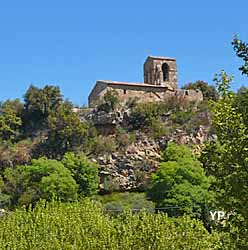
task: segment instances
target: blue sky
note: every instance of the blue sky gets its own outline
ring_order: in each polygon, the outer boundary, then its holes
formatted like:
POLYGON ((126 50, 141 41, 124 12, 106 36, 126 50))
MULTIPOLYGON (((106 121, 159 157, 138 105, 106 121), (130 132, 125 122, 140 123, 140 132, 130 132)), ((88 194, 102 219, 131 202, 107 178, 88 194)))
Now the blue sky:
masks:
POLYGON ((49 84, 60 86, 63 95, 78 105, 86 104, 88 95, 97 79, 138 82, 143 82, 143 63, 148 55, 155 55, 173 57, 177 58, 179 85, 198 80, 204 80, 211 83, 214 75, 224 69, 235 76, 234 90, 247 82, 246 78, 242 77, 237 69, 241 62, 235 55, 232 49, 231 41, 235 33, 239 34, 240 38, 248 42, 247 16, 248 0, 230 1, 218 0, 198 1, 194 0, 182 1, 176 0, 172 1, 164 0, 151 1, 143 0, 129 0, 121 1, 115 0, 93 1, 61 1, 54 0, 30 1, 10 1, 0 1, 0 101, 9 98, 21 98, 31 83, 39 87, 49 84))

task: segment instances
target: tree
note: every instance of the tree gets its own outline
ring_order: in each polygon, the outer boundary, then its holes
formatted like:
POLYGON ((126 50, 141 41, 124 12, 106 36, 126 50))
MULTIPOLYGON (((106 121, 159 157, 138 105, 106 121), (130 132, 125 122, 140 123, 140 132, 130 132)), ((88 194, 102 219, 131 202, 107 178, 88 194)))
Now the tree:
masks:
POLYGON ((115 90, 107 90, 103 98, 103 103, 98 106, 98 110, 102 110, 106 112, 110 112, 115 110, 119 104, 120 101, 119 98, 118 92, 115 90))
POLYGON ((32 85, 31 85, 25 94, 24 97, 25 120, 26 130, 33 132, 32 130, 38 129, 42 127, 46 126, 48 117, 52 112, 56 112, 57 108, 62 104, 63 100, 63 96, 61 95, 59 87, 46 85, 43 89, 38 88, 32 85))
POLYGON ((243 86, 238 90, 236 95, 234 95, 234 106, 237 107, 237 111, 242 114, 245 125, 248 126, 248 88, 244 86, 243 86))
POLYGON ((84 196, 91 196, 97 193, 99 186, 100 178, 99 180, 98 171, 98 165, 94 163, 89 161, 86 156, 82 154, 66 153, 62 161, 65 167, 71 171, 73 177, 76 181, 79 186, 79 192, 84 196))
POLYGON ((6 102, 1 104, 0 107, 0 139, 3 140, 15 140, 19 133, 19 130, 22 124, 21 116, 17 116, 19 115, 19 111, 20 110, 16 109, 15 104, 17 104, 18 100, 13 101, 7 100, 6 102))
POLYGON ((198 218, 202 218, 206 215, 205 211, 207 207, 213 199, 213 193, 209 189, 210 185, 213 180, 212 178, 206 176, 201 164, 192 154, 190 150, 185 146, 180 146, 170 142, 167 148, 163 155, 163 161, 160 165, 160 167, 156 173, 152 175, 151 187, 148 191, 148 197, 155 202, 157 207, 165 207, 169 216, 180 216, 184 214, 188 214, 198 218))
POLYGON ((62 163, 55 160, 48 160, 44 158, 41 158, 37 160, 33 160, 31 165, 20 166, 16 166, 16 168, 7 168, 4 172, 5 185, 3 189, 4 193, 11 196, 12 205, 27 205, 31 203, 34 204, 41 198, 45 199, 50 200, 54 198, 58 198, 63 201, 67 201, 74 200, 77 196, 78 186, 72 176, 70 171, 64 167, 62 163))
POLYGON ((208 83, 200 80, 197 81, 193 83, 189 83, 183 86, 182 89, 191 89, 196 90, 198 89, 202 91, 203 97, 206 100, 210 100, 217 101, 219 97, 218 94, 218 93, 214 86, 209 85, 208 83))
POLYGON ((235 36, 232 42, 233 48, 236 53, 236 55, 244 61, 244 63, 239 69, 242 73, 243 74, 248 76, 248 44, 245 42, 239 39, 238 36, 235 36))
POLYGON ((70 102, 66 101, 57 108, 56 112, 52 112, 48 117, 48 132, 47 139, 43 145, 43 149, 46 155, 50 157, 57 158, 62 158, 66 152, 72 151, 83 143, 87 135, 87 124, 80 121, 79 113, 73 112, 73 106, 70 102))
POLYGON ((248 218, 247 198, 248 194, 248 181, 248 127, 246 123, 247 115, 245 107, 241 107, 246 103, 246 93, 242 96, 243 100, 241 103, 237 102, 235 94, 230 91, 230 83, 233 77, 228 77, 226 73, 222 72, 216 79, 218 88, 221 98, 213 107, 213 122, 216 132, 218 140, 207 144, 205 149, 202 154, 201 159, 207 172, 215 176, 217 178, 214 186, 217 193, 218 193, 217 200, 219 207, 223 208, 230 216, 228 222, 231 228, 226 228, 233 233, 232 234, 240 249, 247 249, 248 218))

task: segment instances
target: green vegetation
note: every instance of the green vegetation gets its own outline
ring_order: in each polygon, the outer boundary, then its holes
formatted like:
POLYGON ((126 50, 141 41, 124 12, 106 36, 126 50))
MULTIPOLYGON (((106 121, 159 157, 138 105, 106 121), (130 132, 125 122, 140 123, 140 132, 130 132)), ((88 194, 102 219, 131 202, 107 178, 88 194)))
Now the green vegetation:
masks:
MULTIPOLYGON (((217 196, 217 200, 219 207, 224 208, 227 214, 230 214, 228 224, 225 229, 231 232, 235 242, 238 242, 239 249, 244 249, 247 247, 248 219, 247 197, 248 193, 248 186, 247 182, 248 176, 247 161, 248 157, 247 152, 248 127, 245 121, 247 116, 247 112, 241 112, 245 110, 239 107, 240 102, 239 97, 240 94, 236 95, 229 90, 229 85, 232 78, 227 76, 226 72, 222 72, 218 81, 219 91, 222 97, 213 107, 213 119, 218 139, 219 140, 207 144, 205 149, 202 154, 201 159, 208 173, 216 177, 216 182, 214 186, 217 196)), ((242 105, 244 104, 242 99, 242 105)))
POLYGON ((12 141, 16 139, 18 135, 19 130, 22 124, 21 118, 19 117, 18 116, 18 109, 15 108, 13 104, 16 102, 18 102, 18 100, 12 101, 8 100, 4 103, 0 103, 0 137, 3 141, 7 140, 11 140, 12 141))
POLYGON ((119 98, 118 92, 115 90, 107 90, 102 101, 98 106, 98 109, 106 112, 110 112, 115 110, 118 106, 120 101, 119 98))
POLYGON ((204 100, 210 100, 217 101, 219 97, 218 93, 215 88, 215 87, 210 85, 206 82, 198 80, 199 81, 197 81, 193 83, 189 83, 185 85, 181 88, 186 89, 200 90, 202 92, 204 100))
MULTIPOLYGON (((248 137, 247 108, 247 88, 243 87, 236 94, 230 90, 230 84, 234 78, 228 75, 223 70, 220 74, 216 75, 215 79, 218 89, 219 94, 221 97, 217 102, 212 104, 213 122, 217 136, 217 140, 212 142, 207 143, 205 148, 200 158, 208 175, 214 175, 216 180, 212 187, 216 194, 217 207, 225 210, 227 216, 227 220, 222 230, 229 232, 233 241, 236 245, 236 249, 247 249, 248 233, 248 210, 247 205, 248 185, 247 181, 248 177, 247 159, 248 159, 247 141, 248 137)), ((235 37, 232 43, 237 55, 242 59, 244 64, 240 68, 241 73, 247 76, 248 45, 244 42, 235 37)))
POLYGON ((171 142, 164 153, 162 162, 158 171, 152 175, 152 180, 150 189, 148 191, 149 198, 156 203, 156 207, 161 208, 161 207, 165 208, 169 216, 182 216, 184 213, 196 218, 205 218, 208 216, 205 212, 209 212, 208 207, 213 201, 214 194, 208 190, 212 181, 212 178, 206 176, 200 162, 195 158, 187 147, 183 146, 178 146, 171 142))
POLYGON ((155 210, 155 204, 151 201, 147 200, 146 195, 145 193, 134 193, 125 192, 121 193, 113 193, 108 195, 100 196, 97 197, 97 200, 101 201, 101 202, 104 206, 104 210, 108 212, 108 214, 111 214, 116 215, 125 211, 126 210, 131 210, 135 212, 138 212, 142 210, 146 210, 152 212, 156 211, 155 210))
POLYGON ((81 195, 86 196, 91 196, 97 193, 99 184, 98 168, 97 164, 90 162, 85 155, 81 154, 80 155, 76 155, 73 153, 66 153, 62 161, 65 167, 71 171, 73 177, 79 186, 79 190, 81 195))
POLYGON ((1 185, 2 195, 6 204, 6 197, 9 197, 9 203, 12 207, 18 205, 23 205, 27 206, 30 204, 36 205, 34 204, 41 198, 48 200, 51 200, 56 197, 62 201, 71 201, 76 200, 78 196, 90 196, 96 193, 98 189, 99 182, 97 165, 88 161, 84 155, 76 155, 72 153, 67 153, 62 161, 52 160, 41 158, 37 160, 32 160, 31 165, 17 166, 14 168, 6 168, 3 173, 4 180, 5 185, 1 185))
MULTIPOLYGON (((121 107, 117 91, 107 91, 102 104, 95 110, 110 117, 124 112, 123 121, 118 123, 117 118, 108 128, 98 126, 91 120, 84 119, 87 109, 74 112, 72 103, 64 99, 58 87, 48 85, 41 89, 31 85, 24 95, 24 103, 19 100, 8 100, 0 103, 0 207, 8 211, 0 220, 0 249, 164 249, 247 249, 248 236, 248 210, 247 206, 248 186, 248 88, 242 87, 235 93, 230 90, 231 77, 222 71, 215 79, 218 90, 202 81, 188 84, 185 88, 202 90, 205 100, 197 105, 174 96, 165 103, 139 103, 134 99, 121 107), (132 161, 120 161, 127 168, 114 170, 115 174, 142 184, 137 189, 122 193, 124 185, 121 178, 116 178, 107 171, 99 174, 99 167, 95 162, 106 162, 109 168, 115 168, 114 162, 122 156, 133 157, 136 151, 135 145, 140 143, 143 135, 150 146, 149 138, 162 149, 160 166, 156 170, 151 159, 145 158, 149 152, 142 152, 132 161), (178 131, 190 135, 198 134, 200 125, 204 126, 217 135, 215 139, 198 148, 197 157, 189 147, 170 142, 178 131), (223 222, 216 223, 209 220, 209 209, 213 211, 222 210, 226 212, 223 222), (150 180, 147 170, 153 170, 150 180)), ((232 43, 237 56, 244 61, 240 69, 243 75, 248 75, 248 45, 236 37, 232 43)), ((138 147, 145 147, 143 143, 138 147)))
POLYGON ((104 214, 101 208, 87 200, 82 202, 66 203, 57 203, 59 202, 46 203, 42 202, 33 209, 25 210, 17 210, 15 213, 2 217, 0 221, 0 249, 52 249, 56 250, 65 249, 78 249, 97 250, 102 249, 125 250, 136 249, 143 250, 147 249, 166 250, 176 249, 203 250, 209 249, 218 250, 233 249, 229 243, 226 235, 213 232, 210 234, 199 221, 185 217, 174 219, 169 218, 164 214, 158 214, 154 215, 150 213, 142 212, 134 214, 127 212, 117 217, 112 218, 104 214))

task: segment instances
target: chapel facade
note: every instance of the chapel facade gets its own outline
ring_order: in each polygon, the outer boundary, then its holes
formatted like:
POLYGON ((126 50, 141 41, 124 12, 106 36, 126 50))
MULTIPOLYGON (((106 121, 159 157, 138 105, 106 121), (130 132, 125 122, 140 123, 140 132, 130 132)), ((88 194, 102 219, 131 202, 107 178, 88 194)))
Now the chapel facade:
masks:
POLYGON ((169 98, 175 96, 193 102, 199 102, 203 100, 202 92, 199 90, 188 90, 178 89, 177 67, 176 63, 176 59, 172 58, 164 57, 148 56, 145 62, 143 67, 144 71, 144 83, 136 83, 115 81, 101 80, 97 81, 88 98, 89 107, 93 108, 99 104, 102 101, 105 94, 108 90, 114 90, 118 93, 121 103, 128 102, 130 99, 135 98, 137 102, 160 102, 165 101, 169 98))

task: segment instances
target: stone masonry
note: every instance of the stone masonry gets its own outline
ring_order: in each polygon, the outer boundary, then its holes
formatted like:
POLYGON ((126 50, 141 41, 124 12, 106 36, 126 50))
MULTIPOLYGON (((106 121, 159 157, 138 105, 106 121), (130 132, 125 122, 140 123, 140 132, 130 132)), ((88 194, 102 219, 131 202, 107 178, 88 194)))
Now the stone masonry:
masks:
POLYGON ((114 90, 118 93, 121 103, 124 103, 130 100, 135 98, 139 102, 161 102, 173 96, 179 97, 186 100, 194 102, 199 102, 203 100, 203 97, 201 91, 189 90, 184 90, 178 89, 177 70, 176 59, 172 58, 148 56, 144 64, 144 83, 131 83, 127 82, 107 81, 100 80, 96 82, 96 83, 88 98, 89 107, 94 107, 102 101, 105 94, 108 90, 114 90))

